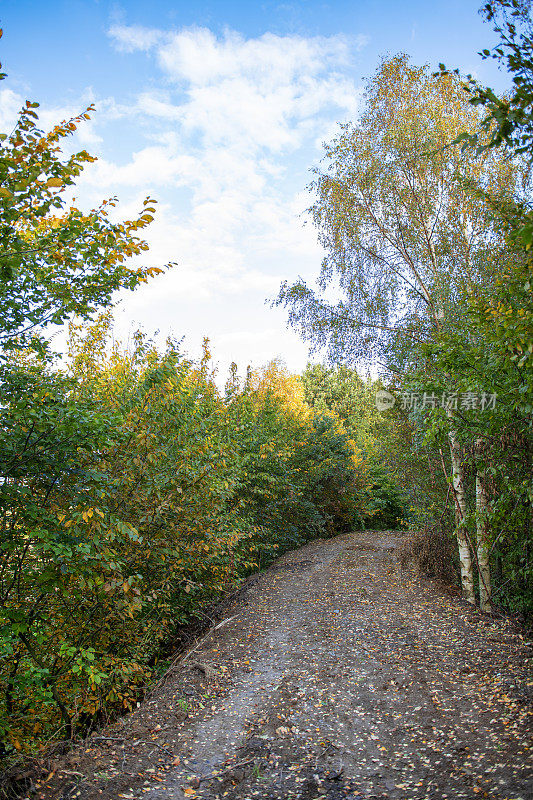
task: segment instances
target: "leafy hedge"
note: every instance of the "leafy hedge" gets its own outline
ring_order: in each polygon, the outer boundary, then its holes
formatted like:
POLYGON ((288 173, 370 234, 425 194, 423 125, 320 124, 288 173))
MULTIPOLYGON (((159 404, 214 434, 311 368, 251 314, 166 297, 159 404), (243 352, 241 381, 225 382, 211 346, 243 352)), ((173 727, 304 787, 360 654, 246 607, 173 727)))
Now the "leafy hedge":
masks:
POLYGON ((88 332, 72 329, 70 366, 65 370, 54 369, 29 358, 2 370, 4 412, 0 436, 0 513, 2 528, 0 580, 0 729, 6 758, 21 750, 27 753, 51 737, 68 738, 100 719, 134 707, 152 677, 161 648, 173 640, 180 625, 196 617, 204 605, 233 587, 238 579, 315 536, 331 535, 361 523, 370 513, 368 502, 371 481, 348 434, 333 413, 312 411, 305 402, 299 381, 274 363, 240 385, 234 369, 223 394, 219 391, 209 370, 207 343, 201 364, 193 365, 172 342, 162 354, 139 334, 130 353, 106 348, 109 320, 105 317, 88 332))

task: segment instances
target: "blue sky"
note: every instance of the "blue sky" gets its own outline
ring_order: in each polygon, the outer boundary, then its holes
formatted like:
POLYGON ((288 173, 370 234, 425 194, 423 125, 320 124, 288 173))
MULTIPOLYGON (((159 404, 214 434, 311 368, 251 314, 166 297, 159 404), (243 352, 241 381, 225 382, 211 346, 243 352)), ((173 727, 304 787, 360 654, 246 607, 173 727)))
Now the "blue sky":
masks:
POLYGON ((93 101, 98 111, 72 144, 86 148, 100 159, 81 177, 76 194, 80 206, 92 206, 108 195, 120 197, 119 214, 133 214, 147 194, 159 200, 159 215, 149 235, 151 266, 177 260, 178 266, 132 295, 123 296, 116 316, 118 333, 124 337, 140 323, 150 332, 185 337, 185 347, 196 355, 203 336, 208 335, 223 372, 230 360, 258 365, 281 356, 292 370, 302 369, 308 350, 285 325, 284 311, 271 309, 264 299, 274 297, 281 280, 301 275, 312 281, 322 260, 314 229, 302 223, 311 197, 306 190, 312 166, 320 162, 322 142, 334 136, 336 123, 357 117, 363 78, 375 72, 380 56, 406 51, 414 62, 455 66, 502 90, 506 79, 476 53, 494 42, 491 28, 482 22, 476 1, 396 2, 392 0, 315 2, 186 2, 165 0, 119 3, 102 0, 2 0, 0 58, 9 78, 0 87, 0 130, 7 130, 24 99, 39 100, 43 126, 75 114, 93 101))

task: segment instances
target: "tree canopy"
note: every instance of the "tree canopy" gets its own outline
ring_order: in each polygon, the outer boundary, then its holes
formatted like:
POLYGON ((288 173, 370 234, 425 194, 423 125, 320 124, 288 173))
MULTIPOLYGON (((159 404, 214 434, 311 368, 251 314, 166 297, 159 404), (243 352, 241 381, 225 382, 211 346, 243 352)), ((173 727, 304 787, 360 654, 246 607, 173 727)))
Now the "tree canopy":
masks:
POLYGON ((522 153, 522 139, 509 140, 504 148, 491 138, 494 131, 458 74, 412 65, 405 54, 384 59, 367 84, 363 112, 355 122, 343 124, 334 140, 325 146, 324 165, 315 169, 311 215, 326 253, 315 290, 302 280, 282 286, 276 304, 288 307, 289 321, 317 349, 325 349, 331 363, 351 365, 375 361, 397 406, 381 428, 383 460, 400 481, 402 469, 409 477, 413 512, 423 524, 455 527, 463 591, 469 602, 475 602, 476 582, 483 610, 489 610, 491 600, 531 609, 532 562, 529 551, 520 550, 524 531, 531 523, 531 394, 532 314, 529 252, 517 234, 527 216, 522 199, 529 180, 529 166, 522 153), (497 568, 499 586, 491 586, 490 563, 497 568), (504 515, 514 519, 514 527, 508 525, 504 515), (513 140, 516 152, 508 154, 513 140))

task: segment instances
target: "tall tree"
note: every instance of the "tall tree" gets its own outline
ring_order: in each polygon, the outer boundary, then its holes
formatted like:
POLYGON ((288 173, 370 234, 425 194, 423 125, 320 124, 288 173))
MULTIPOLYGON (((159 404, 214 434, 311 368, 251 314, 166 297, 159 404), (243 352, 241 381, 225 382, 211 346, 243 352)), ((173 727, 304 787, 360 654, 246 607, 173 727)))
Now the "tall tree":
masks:
MULTIPOLYGON (((525 475, 531 475, 531 415, 533 408, 533 216, 530 199, 533 134, 533 25, 529 0, 489 0, 480 11, 500 39, 492 50, 484 49, 480 54, 483 59, 493 59, 510 75, 510 90, 500 96, 468 74, 462 83, 471 104, 482 112, 479 127, 473 131, 464 131, 455 139, 471 157, 478 157, 491 150, 523 164, 523 179, 514 194, 495 195, 481 187, 470 184, 474 193, 487 206, 506 246, 495 254, 500 272, 487 293, 469 295, 470 324, 477 330, 478 342, 469 360, 462 359, 463 379, 474 381, 482 369, 486 384, 491 383, 505 396, 507 409, 497 409, 474 434, 475 439, 477 556, 480 576, 480 606, 486 610, 490 609, 491 580, 488 558, 496 546, 506 549, 505 558, 496 558, 500 579, 504 560, 509 577, 495 591, 500 593, 507 584, 508 602, 513 608, 532 609, 533 570, 528 535, 524 540, 520 531, 530 529, 533 516, 533 487, 525 475), (497 502, 490 499, 489 487, 497 477, 501 490, 497 502)), ((456 357, 457 345, 449 340, 442 349, 453 361, 456 357)), ((445 66, 441 65, 441 74, 447 74, 445 66)))
MULTIPOLYGON (((464 333, 464 312, 468 292, 481 292, 493 280, 495 264, 487 255, 500 239, 483 203, 473 196, 468 184, 474 183, 496 197, 513 189, 517 176, 517 166, 494 149, 487 149, 475 161, 458 146, 446 147, 464 131, 477 129, 480 112, 466 100, 460 80, 455 75, 432 75, 427 67, 412 66, 405 54, 384 60, 367 84, 364 109, 358 122, 345 124, 325 152, 326 170, 316 169, 312 188, 317 197, 311 211, 326 253, 315 292, 301 280, 291 286, 283 284, 277 302, 288 307, 290 322, 316 346, 326 346, 331 359, 377 360, 388 375, 404 376, 417 367, 424 366, 428 381, 437 379, 421 347, 447 330, 464 333), (327 300, 335 288, 340 299, 333 304, 327 300)), ((456 530, 465 597, 474 603, 472 555, 465 529, 466 512, 461 451, 451 408, 448 404, 448 434, 457 516, 456 530)), ((454 390, 451 374, 444 383, 450 395, 454 390)))

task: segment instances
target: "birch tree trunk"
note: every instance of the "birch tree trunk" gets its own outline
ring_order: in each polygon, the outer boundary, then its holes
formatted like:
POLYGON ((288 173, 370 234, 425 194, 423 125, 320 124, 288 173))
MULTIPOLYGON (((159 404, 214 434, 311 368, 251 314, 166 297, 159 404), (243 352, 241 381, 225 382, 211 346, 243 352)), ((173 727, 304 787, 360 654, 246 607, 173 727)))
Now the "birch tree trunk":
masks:
POLYGON ((467 509, 464 488, 464 474, 459 445, 454 431, 451 428, 448 434, 450 445, 450 450, 452 469, 452 483, 455 497, 456 509, 456 531, 461 573, 461 582, 464 595, 467 601, 475 605, 474 581, 473 577, 472 556, 464 526, 467 513, 467 509))
MULTIPOLYGON (((479 575, 479 583, 480 609, 485 612, 491 612, 491 578, 489 558, 487 517, 487 497, 484 479, 484 473, 482 469, 478 468, 476 474, 476 517, 477 539, 477 556, 479 575)), ((482 446, 482 440, 477 440, 476 445, 476 449, 479 454, 482 446)))

